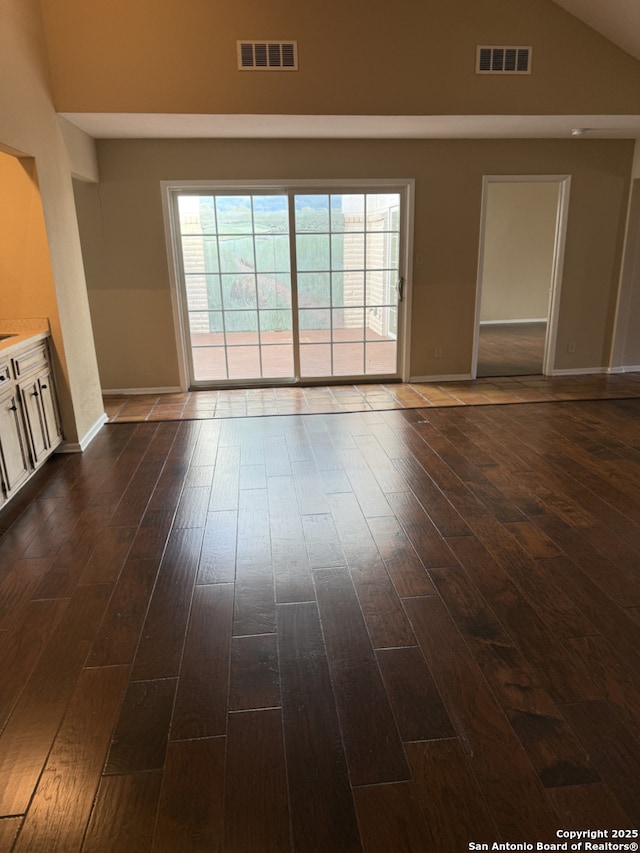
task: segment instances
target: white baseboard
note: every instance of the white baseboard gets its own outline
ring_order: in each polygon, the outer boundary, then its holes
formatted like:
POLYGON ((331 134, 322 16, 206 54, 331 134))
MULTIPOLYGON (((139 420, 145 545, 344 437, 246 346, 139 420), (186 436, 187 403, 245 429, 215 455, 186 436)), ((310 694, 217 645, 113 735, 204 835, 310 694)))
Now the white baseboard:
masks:
POLYGON ((78 442, 64 442, 56 449, 56 453, 80 453, 84 451, 97 435, 108 419, 106 412, 102 414, 90 429, 84 435, 78 442))
POLYGON ((520 324, 543 323, 547 323, 547 317, 541 318, 519 319, 491 320, 481 320, 479 324, 480 326, 491 325, 515 325, 520 324))
POLYGON ((184 390, 178 386, 168 386, 166 387, 134 388, 114 389, 102 389, 102 396, 121 395, 125 396, 130 395, 158 395, 172 393, 180 393, 184 390))
POLYGON ((640 365, 622 365, 624 366, 611 367, 607 369, 607 372, 611 374, 618 374, 633 373, 640 372, 640 365))
POLYGON ((552 376, 590 375, 605 374, 609 372, 609 368, 603 367, 591 367, 587 368, 563 369, 556 369, 552 371, 552 376))
POLYGON ((471 381, 472 377, 470 373, 467 374, 454 374, 436 375, 417 377, 411 377, 407 380, 409 384, 416 383, 425 383, 429 384, 445 382, 471 381))

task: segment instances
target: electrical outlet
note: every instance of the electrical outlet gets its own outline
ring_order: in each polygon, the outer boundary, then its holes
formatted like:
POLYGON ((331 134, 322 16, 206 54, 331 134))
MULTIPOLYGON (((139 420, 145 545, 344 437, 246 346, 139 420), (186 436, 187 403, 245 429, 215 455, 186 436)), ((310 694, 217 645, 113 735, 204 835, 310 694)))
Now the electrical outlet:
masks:
POLYGON ((570 354, 575 354, 576 352, 576 343, 574 342, 570 342, 567 346, 567 353, 570 354))
POLYGON ((415 257, 416 263, 418 265, 422 265, 424 262, 424 258, 423 253, 419 252, 420 253, 417 253, 415 257))
POLYGON ((438 359, 443 357, 443 351, 441 347, 435 347, 433 351, 433 354, 434 358, 438 359))

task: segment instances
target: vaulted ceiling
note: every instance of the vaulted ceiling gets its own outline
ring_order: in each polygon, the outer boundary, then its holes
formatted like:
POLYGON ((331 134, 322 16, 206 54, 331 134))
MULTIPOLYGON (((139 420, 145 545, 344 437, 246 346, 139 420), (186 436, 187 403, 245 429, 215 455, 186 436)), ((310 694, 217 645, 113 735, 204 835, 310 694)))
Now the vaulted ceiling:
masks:
POLYGON ((640 0, 553 0, 561 7, 600 33, 640 61, 640 0))
MULTIPOLYGON (((330 136, 353 137, 481 137, 527 138, 578 135, 613 138, 618 137, 640 139, 640 115, 456 116, 366 116, 200 115, 180 115, 178 123, 174 114, 90 113, 63 113, 65 118, 95 137, 209 137, 330 136)), ((552 0, 555 4, 593 29, 640 62, 640 0, 552 0)))

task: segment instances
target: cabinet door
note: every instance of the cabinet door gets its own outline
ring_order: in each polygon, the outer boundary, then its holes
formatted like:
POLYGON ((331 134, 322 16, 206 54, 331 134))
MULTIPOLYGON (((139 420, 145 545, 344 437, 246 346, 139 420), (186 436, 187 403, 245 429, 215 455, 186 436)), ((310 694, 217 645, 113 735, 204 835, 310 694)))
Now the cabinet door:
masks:
POLYGON ((37 378, 37 382, 39 387, 41 408, 48 440, 48 445, 50 452, 62 442, 62 434, 55 390, 51 370, 41 371, 37 378))
POLYGON ((1 471, 4 490, 7 496, 20 486, 27 478, 30 472, 30 466, 26 440, 22 424, 17 395, 15 393, 11 393, 0 400, 0 453, 1 471))
POLYGON ((33 466, 37 467, 39 463, 45 459, 49 451, 49 444, 41 398, 41 390, 37 376, 20 383, 19 388, 29 437, 33 466))

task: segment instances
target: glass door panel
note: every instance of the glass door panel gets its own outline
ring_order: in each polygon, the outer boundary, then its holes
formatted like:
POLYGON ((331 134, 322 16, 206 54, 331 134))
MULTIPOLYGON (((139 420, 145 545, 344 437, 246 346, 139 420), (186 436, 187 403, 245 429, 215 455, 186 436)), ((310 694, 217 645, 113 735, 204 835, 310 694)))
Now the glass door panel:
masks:
POLYGON ((399 276, 399 214, 400 197, 398 193, 360 194, 319 193, 294 195, 300 343, 301 378, 320 378, 339 376, 395 375, 397 371, 397 301, 396 286, 399 276), (319 373, 320 364, 325 372, 319 373))
POLYGON ((178 196, 178 205, 185 298, 190 338, 192 378, 195 383, 216 381, 294 378, 293 337, 288 211, 288 197, 281 194, 247 195, 207 195, 186 194, 178 196))

